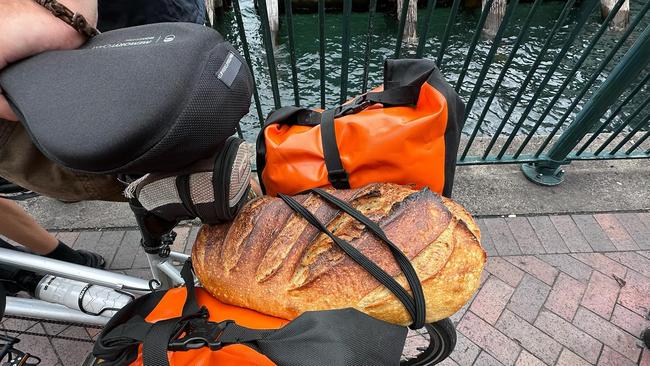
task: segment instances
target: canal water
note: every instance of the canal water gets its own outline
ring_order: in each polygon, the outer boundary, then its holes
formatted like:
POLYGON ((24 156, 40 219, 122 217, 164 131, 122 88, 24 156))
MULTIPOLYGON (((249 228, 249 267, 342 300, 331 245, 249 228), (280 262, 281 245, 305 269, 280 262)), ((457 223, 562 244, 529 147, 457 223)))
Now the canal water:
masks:
MULTIPOLYGON (((512 103, 518 103, 503 132, 508 134, 528 104, 572 28, 573 21, 581 9, 577 5, 570 14, 568 25, 563 27, 553 41, 534 77, 520 100, 514 100, 523 81, 565 3, 561 1, 544 1, 532 21, 527 40, 520 48, 493 101, 479 134, 492 135, 512 103)), ((300 102, 301 106, 320 107, 318 21, 318 14, 294 14, 294 22, 300 102)), ((553 75, 519 133, 526 133, 537 120, 584 51, 601 24, 600 11, 595 11, 553 75)), ((240 0, 247 38, 250 45, 252 62, 264 115, 273 110, 273 100, 264 47, 260 28, 261 24, 252 0, 240 0)), ((549 115, 545 119, 537 133, 543 135, 552 129, 623 32, 608 31, 602 37, 589 57, 574 77, 549 115)), ((533 4, 518 5, 465 126, 464 133, 471 133, 515 41, 518 33, 533 4)), ((461 70, 472 36, 480 15, 480 9, 466 10, 461 9, 457 17, 441 67, 442 72, 450 83, 455 83, 461 70)), ((369 71, 370 87, 381 84, 383 60, 394 55, 398 25, 394 14, 377 13, 374 19, 369 71)), ((338 11, 326 13, 326 83, 327 107, 338 104, 340 90, 342 14, 338 11)), ((368 18, 368 13, 351 13, 351 58, 349 64, 348 96, 354 96, 361 92, 364 56, 368 18)), ((282 105, 294 104, 287 31, 281 14, 281 30, 275 50, 282 105)), ((462 98, 468 99, 492 43, 490 39, 482 39, 476 49, 460 91, 462 98)), ((451 8, 435 8, 424 56, 435 60, 451 8)), ((215 26, 228 40, 241 50, 234 12, 227 12, 217 18, 215 26)), ((650 17, 647 13, 620 51, 598 79, 598 85, 650 21, 650 17)), ((253 141, 261 124, 253 105, 251 112, 241 123, 247 140, 253 141)), ((646 89, 623 110, 623 116, 628 115, 650 92, 646 89)), ((631 20, 648 0, 631 0, 631 20)), ((414 57, 417 45, 403 44, 402 57, 414 57)), ((574 115, 593 92, 593 87, 573 113, 574 115)), ((424 9, 419 9, 419 26, 423 23, 424 9)), ((622 120, 617 117, 614 126, 622 120)))

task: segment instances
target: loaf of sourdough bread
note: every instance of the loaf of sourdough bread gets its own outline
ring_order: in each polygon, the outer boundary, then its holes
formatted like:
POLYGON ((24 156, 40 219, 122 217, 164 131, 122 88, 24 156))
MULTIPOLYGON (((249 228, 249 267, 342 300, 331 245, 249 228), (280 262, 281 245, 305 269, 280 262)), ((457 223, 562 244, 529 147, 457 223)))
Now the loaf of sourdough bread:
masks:
MULTIPOLYGON (((203 286, 220 301, 290 320, 307 311, 353 307, 374 317, 392 323, 406 325, 413 322, 404 307, 393 294, 350 258, 327 237, 290 209, 281 199, 264 196, 248 203, 233 223, 202 227, 193 249, 192 258, 195 271, 203 286)), ((426 300, 427 323, 451 316, 469 300, 478 287, 486 256, 480 245, 480 232, 471 215, 461 206, 426 189, 419 191, 393 184, 372 184, 363 188, 331 192, 379 224, 386 234, 406 255, 412 263, 422 284, 426 300)), ((391 275, 408 291, 408 286, 387 246, 351 216, 340 212, 313 193, 295 197, 336 235, 346 240, 391 275)))

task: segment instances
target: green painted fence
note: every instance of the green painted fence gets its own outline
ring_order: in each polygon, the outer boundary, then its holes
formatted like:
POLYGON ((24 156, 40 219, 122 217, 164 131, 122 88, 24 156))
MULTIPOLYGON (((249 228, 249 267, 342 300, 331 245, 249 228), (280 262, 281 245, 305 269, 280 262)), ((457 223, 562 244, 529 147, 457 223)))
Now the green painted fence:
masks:
MULTIPOLYGON (((523 174, 537 183, 547 185, 560 184, 564 173, 562 166, 574 160, 650 158, 650 108, 650 66, 650 0, 644 3, 630 15, 629 25, 621 31, 611 29, 612 21, 626 0, 618 0, 610 13, 592 34, 583 34, 585 26, 600 10, 600 0, 567 0, 557 18, 549 28, 544 41, 534 58, 513 99, 492 134, 481 133, 489 110, 503 83, 512 76, 513 62, 533 30, 531 24, 543 0, 535 0, 523 22, 515 26, 511 23, 512 15, 520 5, 519 0, 509 0, 503 19, 493 38, 487 39, 481 35, 490 9, 495 0, 487 0, 475 26, 462 67, 455 80, 449 80, 467 103, 466 115, 469 128, 461 142, 458 159, 460 165, 522 163, 523 174), (548 119, 561 97, 566 98, 568 88, 577 75, 584 79, 577 90, 572 90, 566 111, 559 117, 548 119), (504 56, 501 48, 504 35, 514 30, 516 37, 506 56, 498 59, 500 71, 496 77, 488 77, 497 65, 497 55, 504 56), (594 55, 593 50, 605 33, 615 40, 604 55, 594 55), (559 85, 548 85, 560 67, 565 73, 564 81, 559 85), (470 82, 468 76, 469 64, 481 62, 480 71, 470 82), (485 57, 477 55, 476 49, 481 41, 491 44, 485 57), (579 45, 584 48, 579 57, 567 58, 567 53, 579 45), (597 66, 584 76, 584 63, 589 59, 597 66), (554 126, 540 134, 539 126, 550 121, 554 126), (488 91, 487 97, 477 105, 478 93, 488 91), (561 46, 550 54, 549 48, 559 42, 561 46), (542 113, 531 113, 535 106, 544 108, 542 113)), ((377 0, 369 0, 366 42, 362 45, 351 43, 351 26, 352 0, 342 0, 340 68, 340 104, 349 98, 351 48, 363 51, 362 93, 368 90, 368 69, 373 37, 373 25, 377 17, 377 0)), ((265 50, 249 49, 239 0, 232 0, 240 43, 247 61, 251 65, 251 53, 265 51, 266 66, 275 108, 281 107, 280 89, 272 35, 270 30, 265 0, 256 0, 265 50)), ((416 52, 409 57, 434 56, 441 70, 445 75, 446 52, 450 46, 450 35, 461 30, 456 29, 457 19, 461 14, 461 0, 453 0, 443 34, 439 35, 438 50, 426 50, 431 20, 437 5, 435 0, 428 0, 420 17, 416 52)), ((294 19, 290 0, 284 0, 284 13, 281 26, 286 38, 289 55, 294 105, 301 105, 300 84, 301 76, 296 65, 296 53, 294 19)), ((326 109, 326 79, 325 50, 327 45, 325 0, 318 0, 318 36, 313 38, 319 42, 320 80, 320 107, 326 109)), ((405 0, 399 19, 393 57, 403 57, 404 43, 403 37, 407 8, 410 0, 405 0)), ((258 90, 254 94, 255 112, 261 124, 267 111, 263 111, 258 90)))

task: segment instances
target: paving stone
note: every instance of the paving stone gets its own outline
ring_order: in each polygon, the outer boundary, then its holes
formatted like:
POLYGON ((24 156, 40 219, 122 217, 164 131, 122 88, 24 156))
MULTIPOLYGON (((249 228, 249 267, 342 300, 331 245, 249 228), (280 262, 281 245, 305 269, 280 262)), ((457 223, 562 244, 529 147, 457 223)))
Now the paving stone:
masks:
POLYGON ((97 245, 97 249, 92 250, 104 256, 106 260, 108 269, 110 267, 125 234, 126 231, 120 230, 118 231, 104 231, 97 245))
POLYGON ((457 342, 453 352, 450 356, 454 361, 460 365, 470 365, 474 362, 481 350, 478 346, 465 337, 462 333, 457 333, 457 342))
POLYGON ((536 277, 548 285, 552 285, 558 273, 557 269, 550 265, 533 256, 514 256, 512 257, 505 257, 506 260, 528 273, 536 277))
POLYGON ((594 251, 603 252, 616 250, 616 248, 609 239, 593 216, 594 215, 571 215, 574 221, 587 241, 594 251))
POLYGON ((559 216, 549 216, 549 218, 554 225, 564 242, 571 252, 592 252, 592 249, 571 217, 567 215, 563 215, 559 216))
POLYGON ((484 221, 495 248, 499 255, 520 255, 522 253, 506 221, 502 218, 486 218, 484 221))
POLYGON ((2 324, 3 329, 7 330, 9 335, 16 336, 25 331, 29 330, 39 325, 39 322, 30 320, 17 319, 9 318, 5 318, 2 324))
POLYGON ((555 226, 548 216, 533 216, 528 218, 528 220, 534 230, 542 245, 547 253, 568 253, 569 249, 558 232, 555 226))
POLYGON ((644 348, 641 355, 640 360, 638 364, 640 366, 650 366, 650 349, 648 348, 644 348))
POLYGON ((484 351, 479 354, 479 355, 477 359, 474 364, 474 366, 499 366, 503 365, 503 364, 486 352, 484 351))
POLYGON ((595 314, 583 308, 579 308, 574 319, 573 324, 584 331, 623 355, 629 359, 636 362, 639 357, 641 349, 637 344, 637 339, 595 314))
POLYGON ((615 280, 596 271, 594 271, 587 287, 583 298, 580 304, 583 306, 604 318, 609 319, 619 294, 620 288, 619 284, 615 280))
POLYGON ((616 352, 609 347, 605 346, 598 361, 597 365, 610 366, 614 365, 617 366, 634 366, 637 364, 626 358, 620 354, 616 352))
POLYGON ((101 237, 102 233, 101 231, 81 231, 73 245, 73 248, 78 249, 94 250, 98 243, 101 237))
POLYGON ((610 258, 630 268, 647 277, 650 277, 650 259, 642 256, 634 252, 618 252, 614 253, 607 253, 606 255, 610 258))
POLYGON ((610 320, 611 322, 639 339, 644 330, 650 328, 650 320, 647 319, 618 304, 615 307, 610 320))
MULTIPOLYGON (((90 343, 66 340, 53 338, 51 341, 61 361, 64 366, 77 366, 82 364, 92 350, 94 344, 90 343)), ((60 335, 84 339, 91 339, 84 328, 76 327, 71 327, 60 335)))
POLYGON ((507 308, 527 321, 532 323, 534 321, 547 298, 551 288, 539 280, 527 274, 522 280, 519 285, 515 290, 508 303, 507 308))
POLYGON ((79 236, 79 232, 62 231, 56 233, 55 237, 66 244, 71 247, 73 247, 75 243, 79 236))
MULTIPOLYGON (((515 362, 521 349, 521 347, 512 340, 484 321, 470 311, 468 311, 458 325, 458 330, 474 343, 488 352, 498 360, 506 365, 513 365, 515 362)), ((480 355, 475 364, 487 364, 485 363, 479 363, 481 357, 480 355)))
POLYGON ((603 214, 597 214, 593 215, 595 219, 616 248, 618 250, 639 250, 640 248, 625 228, 618 220, 614 214, 610 213, 603 214))
POLYGON ((616 213, 615 215, 619 222, 624 226, 626 230, 635 241, 637 245, 641 248, 646 249, 650 249, 650 225, 643 222, 640 215, 636 213, 616 213))
POLYGON ((129 230, 125 232, 112 264, 111 265, 111 269, 127 269, 132 268, 135 258, 142 250, 140 243, 141 235, 138 230, 129 230))
POLYGON ((416 335, 418 336, 408 338, 403 351, 403 355, 407 358, 414 358, 422 352, 417 348, 428 347, 429 341, 421 335, 416 335))
POLYGON ((507 217, 505 220, 520 249, 523 254, 534 254, 545 253, 545 250, 538 238, 534 230, 526 217, 507 217))
POLYGON ((526 350, 546 363, 551 365, 556 360, 562 350, 562 346, 557 342, 547 335, 510 311, 506 310, 500 318, 496 325, 497 328, 510 338, 516 341, 526 350))
POLYGON ((600 253, 575 253, 570 255, 571 256, 586 264, 590 266, 594 269, 608 276, 615 276, 619 278, 624 278, 627 271, 626 267, 615 261, 600 253))
POLYGON ((545 307, 569 322, 571 322, 577 310, 586 287, 584 284, 563 273, 560 273, 546 300, 545 307))
POLYGON ((481 235, 481 244, 484 249, 489 256, 494 256, 498 255, 497 251, 494 244, 493 240, 488 230, 484 219, 477 219, 477 223, 480 229, 481 235))
POLYGON ((176 237, 172 246, 171 245, 171 250, 177 252, 183 253, 187 244, 190 228, 189 226, 179 226, 174 229, 174 232, 176 232, 176 237))
POLYGON ((449 358, 445 359, 440 362, 436 364, 438 365, 443 366, 459 366, 453 359, 449 358))
POLYGON ((470 310, 484 320, 493 325, 495 324, 501 313, 508 303, 510 298, 513 293, 514 289, 492 275, 487 280, 472 303, 470 310))
POLYGON ((650 251, 637 251, 637 253, 645 257, 650 259, 650 251))
POLYGON ((42 323, 43 326, 46 331, 47 334, 51 336, 57 335, 64 331, 71 326, 67 325, 58 324, 46 323, 42 323))
POLYGON ((618 302, 622 305, 640 315, 646 317, 650 311, 650 279, 634 271, 628 271, 625 280, 626 284, 621 290, 618 302))
POLYGON ((545 254, 536 256, 543 261, 562 271, 576 279, 585 283, 589 281, 592 271, 591 267, 581 262, 567 254, 545 254))
POLYGON ((516 363, 515 366, 545 366, 546 364, 525 350, 522 350, 516 363))
POLYGON ((602 343, 580 329, 556 315, 548 311, 542 310, 534 324, 535 326, 579 356, 591 363, 595 365, 602 347, 602 343))
MULTIPOLYGON (((201 227, 200 225, 195 225, 197 226, 192 226, 190 233, 188 237, 188 242, 185 249, 185 253, 187 254, 191 254, 191 251, 193 246, 195 242, 201 227)), ((483 246, 483 240, 482 238, 481 243, 483 246)))
MULTIPOLYGON (((20 336, 20 343, 16 345, 16 348, 24 352, 28 352, 33 355, 41 358, 41 365, 54 365, 59 363, 62 361, 58 356, 53 346, 48 338, 44 336, 20 336)), ((40 334, 45 334, 45 330, 40 323, 29 330, 40 334)), ((74 366, 80 365, 78 364, 74 366)))
POLYGON ((586 361, 574 353, 570 351, 566 348, 564 348, 561 353, 555 366, 589 366, 590 364, 586 361))
POLYGON ((523 278, 524 272, 504 259, 500 257, 488 257, 486 265, 485 270, 497 277, 512 287, 516 287, 521 279, 523 278))

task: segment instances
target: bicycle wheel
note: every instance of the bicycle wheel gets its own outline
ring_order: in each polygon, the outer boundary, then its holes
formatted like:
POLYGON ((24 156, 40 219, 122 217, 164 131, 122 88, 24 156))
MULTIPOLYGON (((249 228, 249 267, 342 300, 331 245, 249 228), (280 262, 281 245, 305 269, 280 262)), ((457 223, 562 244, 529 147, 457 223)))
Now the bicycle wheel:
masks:
POLYGON ((417 366, 434 365, 441 362, 449 356, 455 347, 457 338, 455 327, 452 321, 447 318, 434 323, 427 324, 413 335, 408 337, 405 346, 405 350, 402 356, 401 366, 417 366))

